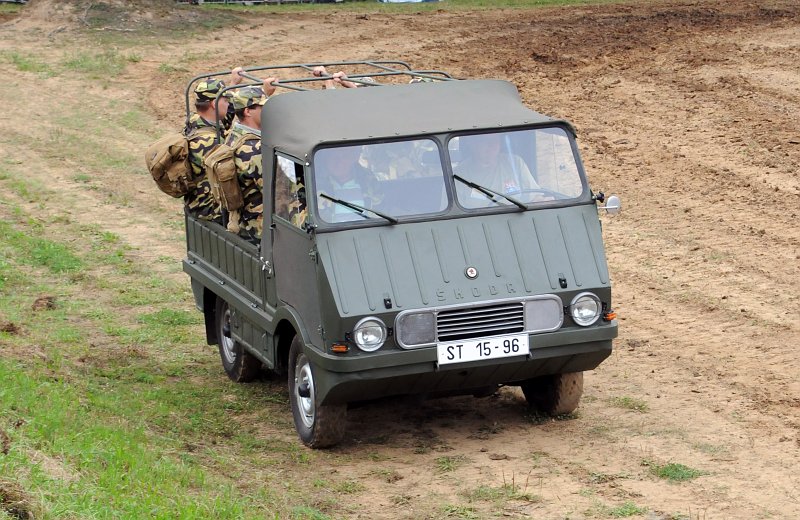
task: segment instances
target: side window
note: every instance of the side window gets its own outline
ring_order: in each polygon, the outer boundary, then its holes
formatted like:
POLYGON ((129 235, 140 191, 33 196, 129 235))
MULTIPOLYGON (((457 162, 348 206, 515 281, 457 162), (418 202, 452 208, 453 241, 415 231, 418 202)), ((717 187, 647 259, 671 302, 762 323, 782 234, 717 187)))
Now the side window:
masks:
POLYGON ((307 213, 304 180, 304 170, 303 165, 281 156, 276 155, 275 170, 275 188, 274 211, 275 215, 289 222, 298 228, 302 228, 306 220, 307 213))

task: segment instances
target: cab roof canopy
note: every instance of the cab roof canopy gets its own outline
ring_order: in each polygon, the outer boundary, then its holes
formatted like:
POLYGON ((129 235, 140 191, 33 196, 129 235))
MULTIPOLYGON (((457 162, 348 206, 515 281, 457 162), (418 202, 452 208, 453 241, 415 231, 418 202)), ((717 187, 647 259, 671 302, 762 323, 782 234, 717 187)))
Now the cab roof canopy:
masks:
POLYGON ((370 139, 386 139, 454 131, 493 129, 525 125, 553 123, 554 119, 542 115, 524 106, 514 85, 500 80, 463 80, 390 85, 360 88, 290 92, 272 96, 265 105, 262 119, 264 146, 302 159, 321 143, 344 143, 350 141, 370 139))

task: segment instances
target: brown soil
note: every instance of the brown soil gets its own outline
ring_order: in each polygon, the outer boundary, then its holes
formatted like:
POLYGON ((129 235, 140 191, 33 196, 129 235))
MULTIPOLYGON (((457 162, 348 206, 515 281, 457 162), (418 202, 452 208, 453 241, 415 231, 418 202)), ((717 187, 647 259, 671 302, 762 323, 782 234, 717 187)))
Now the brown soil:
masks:
MULTIPOLYGON (((165 130, 180 123, 182 85, 195 72, 228 68, 231 48, 242 64, 395 57, 424 68, 442 68, 459 76, 505 78, 515 83, 532 109, 574 122, 593 189, 621 195, 624 213, 603 221, 621 328, 613 356, 586 377, 584 399, 575 419, 551 422, 527 417, 520 391, 507 389, 488 399, 457 398, 417 403, 390 399, 351 410, 344 446, 317 458, 314 471, 362 481, 366 491, 337 497, 337 503, 354 518, 417 518, 446 513, 445 504, 465 504, 480 486, 511 488, 518 496, 499 505, 477 499, 471 505, 480 517, 558 518, 609 515, 607 508, 630 502, 649 509, 649 518, 800 518, 800 364, 796 352, 800 339, 800 118, 800 7, 793 0, 709 0, 527 10, 441 11, 426 15, 349 14, 263 15, 213 38, 143 48, 144 60, 128 66, 124 82, 102 89, 90 84, 88 94, 121 101, 142 98, 165 130), (681 463, 707 473, 686 483, 672 484, 653 476, 652 464, 681 463), (163 74, 158 67, 189 51, 199 56, 190 73, 163 74), (626 408, 623 397, 644 402, 646 410, 626 408), (443 456, 454 462, 452 471, 441 471, 443 456)), ((143 260, 184 254, 178 231, 162 229, 164 220, 179 218, 179 206, 139 180, 108 173, 94 179, 100 189, 87 191, 71 180, 75 165, 48 171, 48 182, 79 200, 81 211, 67 212, 76 221, 100 222, 134 246, 143 260), (125 206, 107 200, 111 187, 126 194, 125 206)), ((23 22, 7 24, 0 46, 47 54, 87 40, 73 30, 60 31, 47 39, 18 39, 23 22)), ((76 81, 59 80, 59 101, 88 96, 76 81)), ((110 137, 140 150, 151 136, 122 134, 110 137)), ((47 127, 12 126, 34 140, 49 136, 47 127)), ((13 103, 34 112, 42 105, 16 95, 13 103)), ((37 153, 20 150, 17 156, 37 169, 37 153)), ((51 33, 57 25, 40 19, 41 34, 51 33)))

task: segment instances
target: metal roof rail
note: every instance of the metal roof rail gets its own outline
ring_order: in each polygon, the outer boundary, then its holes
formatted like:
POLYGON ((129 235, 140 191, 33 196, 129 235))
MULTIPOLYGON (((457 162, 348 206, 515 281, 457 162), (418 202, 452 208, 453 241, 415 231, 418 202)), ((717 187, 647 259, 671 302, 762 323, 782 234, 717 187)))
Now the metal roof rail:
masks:
MULTIPOLYGON (((250 86, 262 86, 264 79, 252 73, 267 71, 293 69, 304 72, 312 73, 310 76, 304 75, 280 79, 272 84, 277 87, 295 91, 303 91, 312 90, 302 85, 309 83, 318 83, 333 79, 333 75, 312 76, 314 68, 319 66, 330 67, 351 67, 355 66, 366 67, 368 71, 346 76, 347 80, 360 85, 373 86, 380 86, 384 84, 374 81, 376 78, 397 77, 402 76, 439 81, 449 81, 456 80, 449 73, 438 70, 415 70, 407 62, 395 60, 358 60, 354 61, 320 62, 256 66, 243 68, 240 75, 251 81, 226 87, 218 93, 215 102, 216 116, 219 121, 219 111, 218 102, 220 97, 229 90, 250 86)), ((202 80, 231 74, 232 70, 200 74, 191 79, 187 85, 185 92, 186 120, 191 116, 190 95, 195 83, 202 80)), ((218 128, 218 140, 222 136, 218 128)))

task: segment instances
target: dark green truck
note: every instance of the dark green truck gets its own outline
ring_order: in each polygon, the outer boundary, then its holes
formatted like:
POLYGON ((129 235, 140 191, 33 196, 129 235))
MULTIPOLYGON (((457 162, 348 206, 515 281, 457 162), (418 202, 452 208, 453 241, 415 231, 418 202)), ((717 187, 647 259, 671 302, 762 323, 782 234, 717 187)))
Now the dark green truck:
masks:
MULTIPOLYGON (((264 231, 259 248, 214 224, 186 217, 187 253, 183 269, 189 274, 197 306, 205 315, 207 343, 219 345, 223 366, 233 381, 250 381, 262 367, 287 375, 295 426, 304 444, 316 448, 334 445, 344 438, 348 403, 399 394, 489 394, 502 385, 519 385, 531 405, 549 414, 569 413, 577 406, 583 387, 582 371, 595 369, 610 353, 617 330, 597 203, 601 198, 590 191, 571 125, 525 108, 513 84, 491 80, 452 80, 444 73, 413 71, 403 65, 367 62, 367 73, 351 76, 357 83, 376 76, 380 84, 366 88, 326 90, 307 89, 312 75, 281 81, 280 86, 297 91, 273 96, 263 108, 264 231), (409 77, 438 80, 407 83, 409 77)), ((308 72, 312 64, 286 66, 308 72)), ((618 209, 617 198, 606 209, 618 209)))

